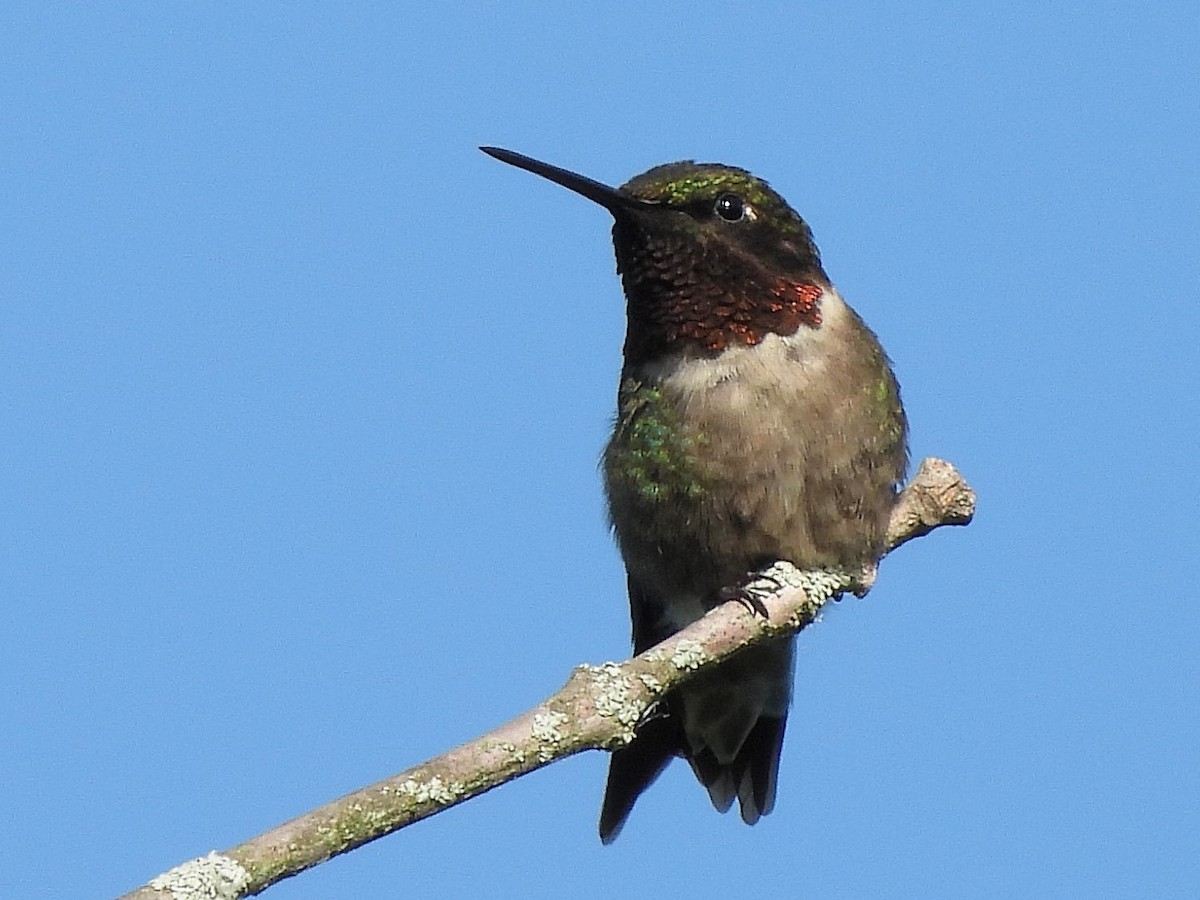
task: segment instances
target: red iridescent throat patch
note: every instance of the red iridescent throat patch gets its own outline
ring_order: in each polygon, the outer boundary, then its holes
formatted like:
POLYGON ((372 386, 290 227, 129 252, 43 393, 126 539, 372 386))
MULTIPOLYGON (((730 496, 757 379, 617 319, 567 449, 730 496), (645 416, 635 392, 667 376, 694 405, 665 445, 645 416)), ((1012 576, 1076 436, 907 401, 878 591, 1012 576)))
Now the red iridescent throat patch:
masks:
MULTIPOLYGON (((780 279, 770 291, 772 300, 753 299, 744 293, 727 293, 715 297, 699 291, 700 295, 678 294, 647 317, 652 319, 646 338, 657 332, 658 342, 665 348, 682 342, 693 343, 710 352, 718 352, 732 345, 757 345, 770 333, 789 335, 795 333, 801 325, 814 328, 821 323, 819 304, 824 288, 813 283, 780 279)), ((638 348, 651 352, 651 347, 638 348)))

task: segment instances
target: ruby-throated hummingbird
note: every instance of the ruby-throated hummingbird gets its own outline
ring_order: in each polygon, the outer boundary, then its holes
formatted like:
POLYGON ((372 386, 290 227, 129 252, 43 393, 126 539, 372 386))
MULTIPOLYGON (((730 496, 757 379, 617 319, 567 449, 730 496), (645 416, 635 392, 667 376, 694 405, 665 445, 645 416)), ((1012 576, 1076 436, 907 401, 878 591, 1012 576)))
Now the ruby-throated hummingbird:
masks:
MULTIPOLYGON (((615 427, 602 461, 611 522, 627 569, 634 650, 642 652, 699 618, 762 566, 784 559, 800 568, 857 567, 880 559, 887 521, 907 466, 906 421, 891 365, 875 335, 834 289, 821 264, 809 227, 766 182, 739 168, 686 161, 656 167, 616 188, 510 151, 484 146, 491 156, 549 179, 605 207, 614 217, 613 239, 627 304, 628 323, 615 427)), ((687 759, 718 810, 727 811, 736 796, 744 822, 753 824, 774 806, 780 753, 791 694, 794 637, 746 650, 662 698, 645 716, 630 747, 613 751, 599 828, 604 843, 614 840, 636 800, 675 755, 687 759)))

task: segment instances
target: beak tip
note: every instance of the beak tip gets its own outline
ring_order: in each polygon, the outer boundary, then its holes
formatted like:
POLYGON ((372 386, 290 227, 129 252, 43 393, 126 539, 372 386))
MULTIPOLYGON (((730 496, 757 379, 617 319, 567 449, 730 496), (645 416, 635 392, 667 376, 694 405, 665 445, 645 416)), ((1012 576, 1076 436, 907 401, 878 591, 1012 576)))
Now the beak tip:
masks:
POLYGON ((484 145, 479 147, 481 151, 500 161, 540 176, 569 189, 602 206, 614 214, 625 208, 643 206, 645 201, 639 201, 623 193, 619 190, 586 177, 510 150, 484 145))

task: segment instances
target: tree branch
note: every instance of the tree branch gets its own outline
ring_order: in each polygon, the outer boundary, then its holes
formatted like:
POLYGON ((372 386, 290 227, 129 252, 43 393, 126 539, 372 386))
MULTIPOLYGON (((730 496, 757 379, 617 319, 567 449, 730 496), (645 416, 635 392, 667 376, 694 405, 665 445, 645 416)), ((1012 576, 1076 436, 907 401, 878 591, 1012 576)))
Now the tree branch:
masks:
MULTIPOLYGON (((303 815, 228 850, 189 861, 157 877, 121 900, 168 898, 178 900, 232 900, 256 894, 276 882, 487 791, 521 775, 585 750, 620 747, 633 740, 635 727, 648 706, 662 694, 741 649, 803 628, 815 620, 824 604, 846 593, 866 594, 875 580, 875 567, 856 572, 799 570, 787 562, 776 562, 743 586, 743 591, 766 609, 766 617, 751 612, 745 603, 729 601, 663 643, 623 663, 576 667, 564 687, 539 705, 493 731, 433 759, 303 815)), ((966 525, 973 516, 976 495, 950 463, 927 458, 899 498, 887 531, 887 552, 942 525, 966 525)))

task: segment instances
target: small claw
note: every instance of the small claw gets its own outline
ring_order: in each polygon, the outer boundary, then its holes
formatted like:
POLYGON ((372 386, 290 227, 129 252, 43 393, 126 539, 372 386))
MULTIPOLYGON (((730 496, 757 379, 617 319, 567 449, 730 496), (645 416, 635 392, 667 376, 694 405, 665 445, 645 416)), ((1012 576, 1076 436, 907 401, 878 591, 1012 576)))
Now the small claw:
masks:
POLYGON ((736 599, 743 603, 749 610, 765 619, 769 618, 768 610, 762 600, 752 591, 742 591, 736 599))
MULTIPOLYGON (((752 583, 736 587, 724 589, 719 596, 722 601, 735 601, 745 606, 747 610, 764 618, 769 618, 769 614, 760 594, 769 592, 760 587, 755 587, 752 583)), ((766 580, 778 584, 774 579, 767 576, 762 576, 757 574, 756 580, 766 580)))

